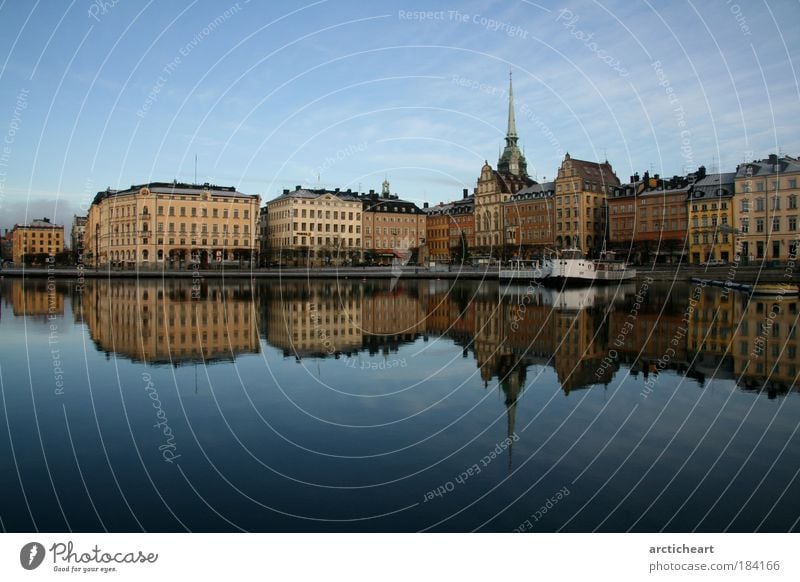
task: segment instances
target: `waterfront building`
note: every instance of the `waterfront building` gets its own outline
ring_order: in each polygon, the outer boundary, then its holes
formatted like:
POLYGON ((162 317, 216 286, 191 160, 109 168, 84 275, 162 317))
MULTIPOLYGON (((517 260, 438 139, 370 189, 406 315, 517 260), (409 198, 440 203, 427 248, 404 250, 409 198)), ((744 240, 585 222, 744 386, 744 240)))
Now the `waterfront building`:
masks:
POLYGON ((729 262, 734 260, 736 244, 734 225, 734 173, 717 173, 705 175, 701 166, 698 180, 691 189, 687 198, 688 232, 688 256, 690 264, 699 264, 714 260, 729 262))
POLYGON ((591 255, 601 249, 606 236, 605 211, 607 197, 620 183, 609 162, 599 163, 576 159, 566 153, 558 172, 556 180, 555 204, 556 246, 560 248, 576 247, 591 255))
POLYGON ((518 144, 518 137, 516 132, 515 113, 512 82, 509 78, 509 93, 507 131, 505 139, 506 143, 495 170, 486 161, 481 171, 474 197, 475 250, 479 258, 500 257, 504 254, 505 233, 504 216, 504 203, 508 201, 512 195, 536 183, 528 176, 527 162, 518 144))
POLYGON ((13 257, 12 249, 13 245, 11 237, 8 230, 9 229, 5 229, 5 234, 2 236, 0 236, 0 261, 11 261, 13 257))
POLYGON ((396 257, 408 259, 410 263, 417 264, 420 247, 426 243, 426 214, 413 202, 402 200, 395 194, 391 193, 389 180, 384 180, 380 197, 373 189, 367 194, 361 195, 362 205, 362 227, 364 256, 372 262, 389 263, 396 257))
POLYGON ((506 236, 506 244, 512 249, 512 254, 522 259, 529 259, 535 256, 541 256, 555 245, 555 182, 547 182, 540 184, 534 184, 523 189, 512 195, 504 205, 506 236))
POLYGON ((174 182, 137 185, 124 190, 106 190, 97 194, 89 210, 85 238, 85 256, 88 264, 98 267, 113 265, 123 267, 180 267, 195 265, 204 268, 229 262, 241 265, 253 259, 258 251, 257 232, 256 228, 260 202, 260 196, 240 193, 235 188, 212 185, 193 185, 174 182))
POLYGON ((426 215, 426 241, 428 260, 437 263, 450 263, 450 238, 449 233, 451 220, 449 212, 452 208, 452 203, 445 204, 441 202, 437 205, 432 207, 425 206, 423 210, 426 215))
POLYGON ((12 242, 12 259, 15 264, 19 265, 23 263, 26 256, 52 257, 64 251, 64 226, 52 223, 47 217, 39 220, 34 220, 25 225, 15 225, 10 234, 12 242))
POLYGON ((469 250, 475 247, 474 195, 469 194, 468 189, 464 189, 462 199, 451 202, 449 212, 449 259, 451 263, 461 263, 469 257, 469 250))
POLYGON ((800 161, 789 156, 772 154, 768 158, 738 165, 735 177, 736 202, 734 206, 734 223, 737 229, 743 259, 751 261, 788 261, 797 257, 798 229, 798 206, 800 171, 800 161))
POLYGON ((676 176, 664 179, 657 174, 651 177, 646 171, 641 181, 638 174, 632 176, 629 183, 612 188, 607 200, 609 247, 618 251, 630 261, 641 263, 677 263, 682 260, 687 249, 687 207, 686 200, 692 187, 693 178, 676 176))
POLYGON ((267 266, 270 262, 268 226, 268 207, 264 206, 259 209, 258 224, 259 262, 259 266, 267 266))
POLYGON ((297 185, 294 191, 284 190, 281 195, 267 203, 268 247, 271 260, 294 265, 342 265, 360 261, 362 257, 362 199, 350 190, 305 189, 297 185))
POLYGON ((75 215, 72 223, 70 240, 71 244, 70 249, 76 261, 81 262, 84 250, 86 225, 88 217, 75 215))

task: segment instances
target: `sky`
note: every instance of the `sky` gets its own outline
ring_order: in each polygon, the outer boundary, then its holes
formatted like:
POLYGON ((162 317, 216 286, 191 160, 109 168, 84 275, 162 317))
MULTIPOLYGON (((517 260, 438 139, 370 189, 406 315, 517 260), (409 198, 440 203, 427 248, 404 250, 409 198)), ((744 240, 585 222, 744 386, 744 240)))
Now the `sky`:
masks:
POLYGON ((609 160, 623 183, 634 173, 684 174, 702 165, 711 171, 734 171, 738 163, 775 153, 800 156, 800 2, 792 0, 758 2, 627 1, 540 3, 523 0, 449 2, 324 0, 151 2, 126 0, 0 0, 0 229, 44 216, 69 226, 74 214, 85 214, 96 191, 158 181, 210 182, 261 195, 263 203, 294 186, 378 190, 386 177, 394 193, 420 204, 451 200, 474 187, 484 160, 495 166, 506 130, 509 73, 513 74, 517 129, 533 178, 541 182, 553 178, 565 154, 591 161, 609 160))

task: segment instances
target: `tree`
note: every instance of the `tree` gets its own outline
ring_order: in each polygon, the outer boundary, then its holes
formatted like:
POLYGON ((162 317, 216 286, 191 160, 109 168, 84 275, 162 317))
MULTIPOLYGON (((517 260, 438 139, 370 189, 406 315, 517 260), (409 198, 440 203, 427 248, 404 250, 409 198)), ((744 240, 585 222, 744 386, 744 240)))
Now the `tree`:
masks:
POLYGON ((469 261, 469 249, 465 233, 462 231, 458 242, 451 250, 452 261, 454 264, 458 263, 463 265, 465 263, 469 261))

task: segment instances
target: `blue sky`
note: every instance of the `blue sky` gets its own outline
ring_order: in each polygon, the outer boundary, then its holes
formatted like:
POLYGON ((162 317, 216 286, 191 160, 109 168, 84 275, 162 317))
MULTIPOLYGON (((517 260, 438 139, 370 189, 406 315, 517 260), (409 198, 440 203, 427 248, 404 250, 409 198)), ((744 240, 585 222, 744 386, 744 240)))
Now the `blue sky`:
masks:
POLYGON ((700 165, 731 172, 741 160, 760 158, 774 151, 800 156, 800 4, 796 0, 751 2, 586 2, 540 3, 521 1, 450 2, 316 1, 148 3, 125 0, 47 2, 4 1, 0 10, 0 228, 43 214, 68 224, 98 190, 154 181, 193 181, 196 155, 198 181, 234 186, 268 200, 294 185, 376 189, 387 175, 395 193, 421 203, 459 198, 462 188, 473 188, 484 159, 495 165, 505 132, 508 73, 513 70, 518 132, 531 171, 539 181, 553 177, 565 152, 582 159, 609 160, 624 182, 633 172, 684 173, 700 165))

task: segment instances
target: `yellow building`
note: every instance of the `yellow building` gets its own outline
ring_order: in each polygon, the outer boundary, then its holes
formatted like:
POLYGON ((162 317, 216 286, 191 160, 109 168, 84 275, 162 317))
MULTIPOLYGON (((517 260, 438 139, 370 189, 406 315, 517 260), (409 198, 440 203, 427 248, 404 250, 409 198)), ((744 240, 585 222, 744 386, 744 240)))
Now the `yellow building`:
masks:
POLYGON ((12 261, 18 265, 22 264, 25 256, 46 255, 52 257, 64 250, 64 226, 51 223, 47 217, 40 220, 33 220, 29 225, 15 225, 10 234, 12 242, 12 261))
POLYGON ((202 268, 234 261, 238 265, 255 257, 258 250, 257 222, 260 203, 260 196, 242 194, 234 188, 211 185, 192 185, 176 183, 151 183, 123 190, 108 190, 98 193, 89 210, 85 233, 84 254, 87 264, 101 266, 176 268, 196 265, 202 268))
POLYGON ((735 173, 724 173, 705 175, 703 170, 701 176, 691 189, 687 201, 689 262, 693 264, 705 263, 711 260, 720 260, 727 263, 733 261, 736 255, 735 248, 736 242, 734 228, 734 181, 735 173))
POLYGON ((787 156, 778 156, 773 154, 766 159, 739 165, 735 177, 736 203, 734 207, 735 224, 739 230, 739 241, 743 258, 749 260, 787 261, 796 257, 799 233, 798 228, 798 206, 800 170, 800 160, 787 156))
POLYGON ((620 183, 608 161, 600 163, 586 161, 573 158, 567 153, 559 169, 555 184, 555 243, 557 247, 564 248, 576 247, 587 253, 595 252, 602 248, 606 230, 605 203, 607 197, 620 183))
POLYGON ((357 194, 350 191, 301 189, 298 185, 294 191, 284 190, 282 195, 267 203, 267 217, 268 247, 271 260, 296 264, 339 265, 360 260, 362 253, 362 201, 357 194))

